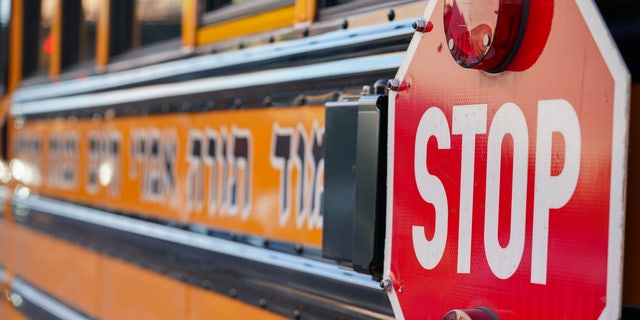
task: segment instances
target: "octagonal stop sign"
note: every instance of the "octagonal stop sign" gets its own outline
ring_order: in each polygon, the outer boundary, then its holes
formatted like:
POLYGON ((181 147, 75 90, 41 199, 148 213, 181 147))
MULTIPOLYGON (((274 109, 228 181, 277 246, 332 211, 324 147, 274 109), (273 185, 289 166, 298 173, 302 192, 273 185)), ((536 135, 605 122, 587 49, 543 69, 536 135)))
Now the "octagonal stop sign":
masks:
POLYGON ((472 26, 474 10, 484 10, 483 14, 495 14, 499 25, 505 10, 503 3, 515 2, 494 0, 495 10, 469 5, 470 1, 430 0, 396 79, 392 83, 389 118, 389 180, 385 267, 385 276, 391 285, 389 292, 396 317, 412 319, 454 319, 459 309, 499 319, 617 319, 620 312, 622 245, 630 77, 597 10, 590 0, 526 0, 518 34, 512 35, 514 50, 502 57, 506 60, 484 64, 492 67, 481 71, 482 59, 495 58, 498 51, 487 48, 500 42, 497 26, 472 26), (444 29, 464 25, 468 32, 456 35, 444 29), (477 36, 478 43, 460 43, 464 37, 477 36), (459 49, 464 49, 467 55, 461 58, 459 49), (452 11, 459 19, 450 20, 452 11))

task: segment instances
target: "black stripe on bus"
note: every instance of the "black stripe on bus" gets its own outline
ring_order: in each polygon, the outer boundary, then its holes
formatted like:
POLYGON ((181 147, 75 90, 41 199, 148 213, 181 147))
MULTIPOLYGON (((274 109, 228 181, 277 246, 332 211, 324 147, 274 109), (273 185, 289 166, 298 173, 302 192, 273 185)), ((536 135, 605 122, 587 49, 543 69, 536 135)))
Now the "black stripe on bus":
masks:
MULTIPOLYGON (((365 287, 333 278, 267 263, 246 257, 234 256, 197 247, 151 237, 86 221, 66 217, 40 208, 36 209, 29 207, 27 200, 14 203, 14 209, 16 221, 33 229, 82 246, 194 286, 232 297, 244 302, 284 316, 299 319, 376 319, 392 317, 393 312, 385 292, 373 287, 365 287)), ((116 216, 103 211, 101 215, 116 216)), ((159 224, 157 228, 170 228, 159 224)), ((176 228, 173 232, 185 232, 176 228)))

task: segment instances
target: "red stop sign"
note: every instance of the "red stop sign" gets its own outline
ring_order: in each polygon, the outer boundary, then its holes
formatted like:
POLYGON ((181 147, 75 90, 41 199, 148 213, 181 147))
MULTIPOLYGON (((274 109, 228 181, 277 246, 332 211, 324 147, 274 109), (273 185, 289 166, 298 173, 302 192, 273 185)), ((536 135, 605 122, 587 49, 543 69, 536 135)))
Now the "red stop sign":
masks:
POLYGON ((443 0, 428 3, 424 18, 428 26, 414 36, 406 58, 398 73, 399 88, 390 96, 389 181, 385 276, 393 283, 390 297, 396 316, 411 319, 440 319, 451 309, 489 308, 502 319, 614 319, 619 317, 621 288, 622 243, 630 77, 592 1, 532 1, 528 21, 520 49, 507 70, 496 74, 461 67, 452 58, 443 28, 443 0))

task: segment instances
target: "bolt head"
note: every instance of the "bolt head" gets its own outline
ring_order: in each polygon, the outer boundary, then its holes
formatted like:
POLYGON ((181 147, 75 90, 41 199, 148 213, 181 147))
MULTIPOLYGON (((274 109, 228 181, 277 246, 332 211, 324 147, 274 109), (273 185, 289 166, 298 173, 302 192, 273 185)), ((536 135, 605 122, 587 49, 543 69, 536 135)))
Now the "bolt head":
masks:
POLYGON ((383 291, 388 292, 390 291, 393 285, 392 281, 389 279, 383 279, 379 284, 380 287, 383 291))
POLYGON ((425 32, 427 28, 427 24, 425 20, 421 19, 414 21, 412 25, 413 29, 418 32, 425 32))
POLYGON ((387 83, 387 88, 392 91, 398 91, 400 87, 400 81, 396 79, 390 79, 387 83))

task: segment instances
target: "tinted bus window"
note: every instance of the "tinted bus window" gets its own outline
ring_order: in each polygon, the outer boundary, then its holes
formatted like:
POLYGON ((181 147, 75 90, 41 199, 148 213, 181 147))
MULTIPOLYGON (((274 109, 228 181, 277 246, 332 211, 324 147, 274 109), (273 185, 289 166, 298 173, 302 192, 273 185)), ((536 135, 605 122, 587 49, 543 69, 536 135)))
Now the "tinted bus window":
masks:
POLYGON ((321 8, 334 6, 337 5, 342 4, 353 1, 351 0, 320 0, 319 3, 319 5, 321 8))
POLYGON ((51 30, 53 21, 54 5, 54 0, 41 0, 41 8, 40 25, 38 37, 39 48, 38 53, 38 72, 47 72, 49 67, 50 59, 54 49, 54 45, 51 30))
POLYGON ((64 69, 86 61, 93 60, 95 56, 96 23, 99 0, 66 0, 62 2, 62 14, 61 21, 62 25, 61 42, 61 68, 64 69))
POLYGON ((80 45, 80 61, 86 61, 95 59, 96 35, 97 22, 100 0, 82 0, 82 23, 79 31, 80 45))
POLYGON ((24 1, 23 16, 23 42, 22 77, 25 78, 39 73, 46 74, 48 70, 50 56, 53 50, 53 42, 51 36, 51 25, 53 21, 53 6, 54 2, 51 0, 34 0, 30 1, 24 1))
POLYGON ((229 5, 233 3, 235 1, 229 0, 205 0, 204 3, 204 10, 205 12, 209 12, 229 5))
POLYGON ((111 0, 109 56, 114 56, 152 44, 174 39, 178 39, 181 35, 182 4, 182 0, 138 0, 134 1, 126 0, 111 0))
POLYGON ((228 21, 261 13, 263 13, 282 8, 295 5, 295 0, 208 0, 204 2, 204 8, 201 20, 201 25, 210 25, 228 21))
POLYGON ((169 39, 181 37, 182 0, 136 0, 136 7, 137 20, 138 24, 137 29, 138 35, 134 39, 134 47, 142 46, 163 41, 169 39))

